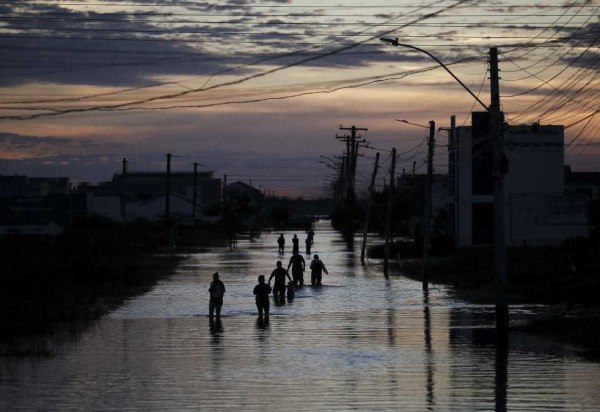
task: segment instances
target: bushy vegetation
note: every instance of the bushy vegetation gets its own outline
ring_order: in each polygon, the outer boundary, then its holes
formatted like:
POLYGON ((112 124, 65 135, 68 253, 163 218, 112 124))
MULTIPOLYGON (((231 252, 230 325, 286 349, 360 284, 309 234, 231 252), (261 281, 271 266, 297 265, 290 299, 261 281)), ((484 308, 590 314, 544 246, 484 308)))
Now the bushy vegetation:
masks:
MULTIPOLYGON (((162 224, 139 224, 122 226, 103 221, 87 221, 56 237, 12 235, 0 238, 2 269, 0 273, 0 335, 4 337, 2 343, 8 345, 19 336, 49 333, 59 325, 79 323, 83 324, 104 314, 130 296, 142 293, 152 286, 161 278, 169 275, 182 256, 177 257, 169 253, 169 226, 162 224)), ((223 240, 225 236, 214 236, 219 230, 209 229, 180 228, 180 240, 185 243, 196 244, 203 239, 210 243, 223 240), (212 238, 205 238, 209 231, 212 238)))

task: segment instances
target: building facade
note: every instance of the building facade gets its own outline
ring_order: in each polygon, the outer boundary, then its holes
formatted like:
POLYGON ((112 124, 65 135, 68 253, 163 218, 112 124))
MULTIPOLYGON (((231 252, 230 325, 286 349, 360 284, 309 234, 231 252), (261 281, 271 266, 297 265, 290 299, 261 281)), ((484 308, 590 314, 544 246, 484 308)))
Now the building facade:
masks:
MULTIPOLYGON (((564 159, 564 127, 557 125, 543 125, 534 127, 527 125, 508 126, 504 133, 504 149, 507 171, 504 177, 506 238, 509 244, 538 243, 555 243, 574 236, 587 236, 589 232, 587 198, 580 194, 565 194, 564 159)), ((473 113, 472 126, 451 128, 449 140, 449 211, 450 231, 455 243, 461 246, 489 244, 493 242, 493 213, 492 142, 489 130, 489 118, 487 113, 473 113)))
POLYGON ((164 219, 166 210, 167 190, 169 191, 169 219, 175 219, 201 217, 205 209, 210 208, 221 201, 222 190, 221 185, 221 179, 213 178, 213 172, 198 172, 194 179, 194 173, 182 172, 171 172, 168 180, 165 172, 140 172, 115 174, 112 181, 102 183, 97 186, 80 186, 80 191, 85 193, 86 205, 88 213, 97 215, 111 220, 127 222, 138 220, 148 220, 152 221, 164 219))

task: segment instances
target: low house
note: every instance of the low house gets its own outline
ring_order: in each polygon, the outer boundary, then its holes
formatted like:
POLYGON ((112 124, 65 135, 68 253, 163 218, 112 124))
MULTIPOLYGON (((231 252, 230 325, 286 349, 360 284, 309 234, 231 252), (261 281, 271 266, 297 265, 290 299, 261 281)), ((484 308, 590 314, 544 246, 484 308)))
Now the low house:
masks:
POLYGON ((259 190, 255 188, 250 185, 240 181, 235 182, 227 185, 224 189, 224 196, 236 196, 247 199, 249 201, 249 205, 253 207, 262 207, 264 199, 264 195, 259 190))

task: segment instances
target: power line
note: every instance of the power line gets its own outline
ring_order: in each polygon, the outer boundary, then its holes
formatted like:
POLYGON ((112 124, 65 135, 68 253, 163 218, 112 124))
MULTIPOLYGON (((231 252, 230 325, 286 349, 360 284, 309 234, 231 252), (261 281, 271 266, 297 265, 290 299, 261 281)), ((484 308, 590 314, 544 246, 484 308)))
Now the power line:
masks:
MULTIPOLYGON (((326 57, 334 55, 353 48, 384 35, 391 33, 401 28, 407 27, 419 21, 432 17, 449 10, 467 0, 459 0, 452 5, 444 7, 423 17, 418 18, 389 30, 383 32, 364 40, 346 45, 341 46, 330 51, 323 52, 319 55, 302 59, 292 63, 247 76, 243 78, 222 83, 204 88, 199 88, 188 91, 180 92, 124 103, 86 108, 74 108, 51 112, 34 114, 25 116, 6 116, 0 117, 0 119, 15 119, 17 120, 30 119, 47 116, 53 116, 62 114, 88 112, 89 111, 98 111, 123 108, 131 105, 147 103, 160 100, 170 99, 183 96, 192 93, 215 89, 221 87, 238 84, 242 83, 249 80, 261 77, 293 67, 297 66, 326 57)), ((431 4, 437 4, 444 0, 432 2, 431 4)), ((397 19, 398 17, 388 20, 390 21, 397 19)))

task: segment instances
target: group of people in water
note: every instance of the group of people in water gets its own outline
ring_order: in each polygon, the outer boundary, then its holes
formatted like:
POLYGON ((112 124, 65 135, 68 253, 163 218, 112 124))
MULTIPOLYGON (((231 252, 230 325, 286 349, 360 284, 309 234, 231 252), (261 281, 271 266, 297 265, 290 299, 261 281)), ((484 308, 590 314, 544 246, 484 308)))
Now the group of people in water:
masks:
MULTIPOLYGON (((276 267, 271 274, 266 284, 265 281, 265 275, 258 275, 258 283, 252 291, 256 298, 256 304, 258 311, 260 317, 269 316, 269 310, 270 306, 269 295, 272 291, 275 300, 285 300, 286 290, 288 299, 293 299, 295 288, 304 286, 304 272, 306 268, 306 263, 303 257, 298 250, 298 246, 299 240, 295 234, 292 240, 293 246, 293 254, 286 269, 284 268, 281 260, 276 261, 276 267), (270 284, 272 279, 274 279, 274 284, 273 289, 270 284), (289 273, 290 267, 292 270, 292 277, 289 273), (290 281, 286 285, 286 277, 290 281)), ((209 290, 210 295, 209 310, 209 315, 212 320, 216 311, 216 318, 220 319, 221 308, 223 304, 223 298, 225 291, 225 287, 217 272, 213 274, 213 280, 210 285, 209 290)), ((311 285, 319 287, 322 283, 322 273, 328 274, 326 267, 315 253, 309 267, 311 271, 311 285)), ((310 228, 306 241, 306 253, 310 255, 310 245, 312 245, 314 236, 314 231, 310 228)), ((283 253, 285 244, 285 240, 282 233, 278 239, 279 252, 283 253)))
MULTIPOLYGON (((307 236, 305 240, 306 254, 310 254, 312 245, 314 242, 314 232, 312 228, 307 231, 307 236)), ((283 234, 280 234, 277 240, 279 253, 284 253, 286 240, 283 234)), ((299 239, 295 233, 292 239, 292 253, 299 253, 299 239)))

